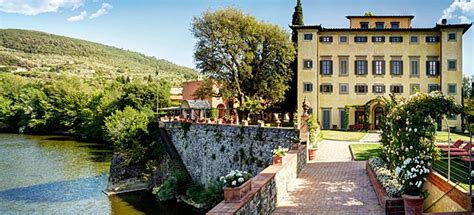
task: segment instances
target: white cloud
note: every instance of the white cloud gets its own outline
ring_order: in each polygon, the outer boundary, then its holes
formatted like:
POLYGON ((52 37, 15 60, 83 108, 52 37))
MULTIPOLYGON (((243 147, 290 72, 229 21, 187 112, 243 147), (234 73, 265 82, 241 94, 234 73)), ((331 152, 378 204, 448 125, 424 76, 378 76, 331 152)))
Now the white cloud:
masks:
POLYGON ((90 16, 89 18, 92 19, 108 14, 108 13, 113 7, 113 6, 107 3, 102 3, 102 4, 101 8, 90 16))
POLYGON ((467 24, 471 23, 470 19, 468 17, 464 16, 463 17, 462 15, 458 17, 460 21, 460 23, 467 24))
POLYGON ((79 15, 75 16, 72 16, 67 19, 67 21, 73 22, 83 20, 86 16, 87 18, 87 13, 86 11, 82 11, 79 15))
POLYGON ((84 0, 0 0, 0 11, 8 13, 15 13, 27 15, 35 15, 43 13, 56 12, 60 9, 69 9, 74 10, 84 5, 84 0))
POLYGON ((454 0, 450 5, 449 7, 443 10, 443 15, 440 19, 453 19, 458 18, 462 23, 469 22, 469 16, 473 16, 474 14, 474 1, 472 0, 454 0))

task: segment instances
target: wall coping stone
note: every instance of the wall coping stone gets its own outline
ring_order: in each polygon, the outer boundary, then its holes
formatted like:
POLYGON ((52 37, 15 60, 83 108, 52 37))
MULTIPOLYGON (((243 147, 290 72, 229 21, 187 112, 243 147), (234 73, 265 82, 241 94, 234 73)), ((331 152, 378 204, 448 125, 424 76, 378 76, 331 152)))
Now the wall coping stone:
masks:
POLYGON ((283 165, 271 165, 264 169, 257 175, 251 178, 252 182, 252 189, 246 197, 239 202, 235 203, 228 203, 223 201, 206 213, 208 215, 215 215, 234 214, 241 208, 248 204, 261 189, 274 178, 276 174, 288 164, 293 159, 297 159, 298 151, 302 150, 306 150, 306 146, 301 144, 297 150, 290 150, 287 155, 283 157, 283 165))

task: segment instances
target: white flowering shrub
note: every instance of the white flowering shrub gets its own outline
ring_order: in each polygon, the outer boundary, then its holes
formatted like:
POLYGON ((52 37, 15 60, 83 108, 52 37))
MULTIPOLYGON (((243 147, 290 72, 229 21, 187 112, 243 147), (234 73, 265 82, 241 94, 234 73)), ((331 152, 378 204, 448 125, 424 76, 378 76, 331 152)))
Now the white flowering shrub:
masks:
POLYGON ((401 196, 402 186, 398 181, 395 175, 388 169, 386 164, 384 160, 380 158, 376 157, 375 158, 371 158, 368 162, 374 171, 377 178, 380 183, 385 190, 388 196, 393 197, 399 197, 401 196))
POLYGON ((409 158, 405 159, 401 165, 396 167, 395 172, 398 179, 401 183, 403 187, 404 192, 411 195, 415 195, 419 194, 422 185, 424 181, 426 181, 427 177, 430 172, 430 168, 431 164, 429 163, 425 163, 425 159, 420 159, 419 155, 414 158, 409 158))
POLYGON ((251 178, 252 178, 252 174, 247 172, 247 171, 232 170, 230 173, 225 176, 221 176, 219 180, 221 182, 227 187, 237 187, 243 184, 251 178))
POLYGON ((388 169, 392 172, 397 171, 397 180, 402 186, 402 192, 411 195, 421 195, 421 185, 425 180, 431 166, 432 161, 439 157, 439 151, 435 144, 436 126, 436 118, 446 114, 458 114, 462 112, 462 107, 454 102, 452 98, 445 97, 442 93, 436 91, 429 93, 416 93, 407 98, 386 100, 385 114, 381 124, 381 140, 383 153, 383 157, 387 162, 388 169), (412 171, 412 169, 419 167, 421 172, 412 171))

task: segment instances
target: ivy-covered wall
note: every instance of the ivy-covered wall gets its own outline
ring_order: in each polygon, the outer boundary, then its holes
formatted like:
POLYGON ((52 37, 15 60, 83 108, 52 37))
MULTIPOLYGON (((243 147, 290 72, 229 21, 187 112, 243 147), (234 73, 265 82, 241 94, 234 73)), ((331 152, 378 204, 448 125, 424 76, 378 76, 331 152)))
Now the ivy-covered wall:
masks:
POLYGON ((176 122, 166 122, 165 127, 183 162, 195 183, 205 184, 222 176, 227 174, 232 170, 243 170, 250 171, 255 175, 272 163, 272 150, 279 146, 288 148, 291 144, 290 138, 298 134, 298 130, 285 128, 271 128, 248 126, 207 124, 195 124, 176 122))

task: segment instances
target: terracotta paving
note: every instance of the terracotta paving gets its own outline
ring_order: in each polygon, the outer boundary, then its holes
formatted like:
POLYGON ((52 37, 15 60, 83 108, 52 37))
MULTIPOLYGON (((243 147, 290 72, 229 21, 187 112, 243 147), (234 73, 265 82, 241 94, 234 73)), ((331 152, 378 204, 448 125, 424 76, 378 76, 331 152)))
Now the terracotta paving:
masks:
POLYGON ((288 195, 283 201, 279 202, 274 214, 280 215, 285 214, 337 214, 348 215, 357 214, 372 215, 384 214, 383 210, 379 204, 376 196, 365 169, 365 161, 351 161, 348 143, 324 140, 318 147, 317 156, 317 162, 308 163, 293 184, 288 195))

